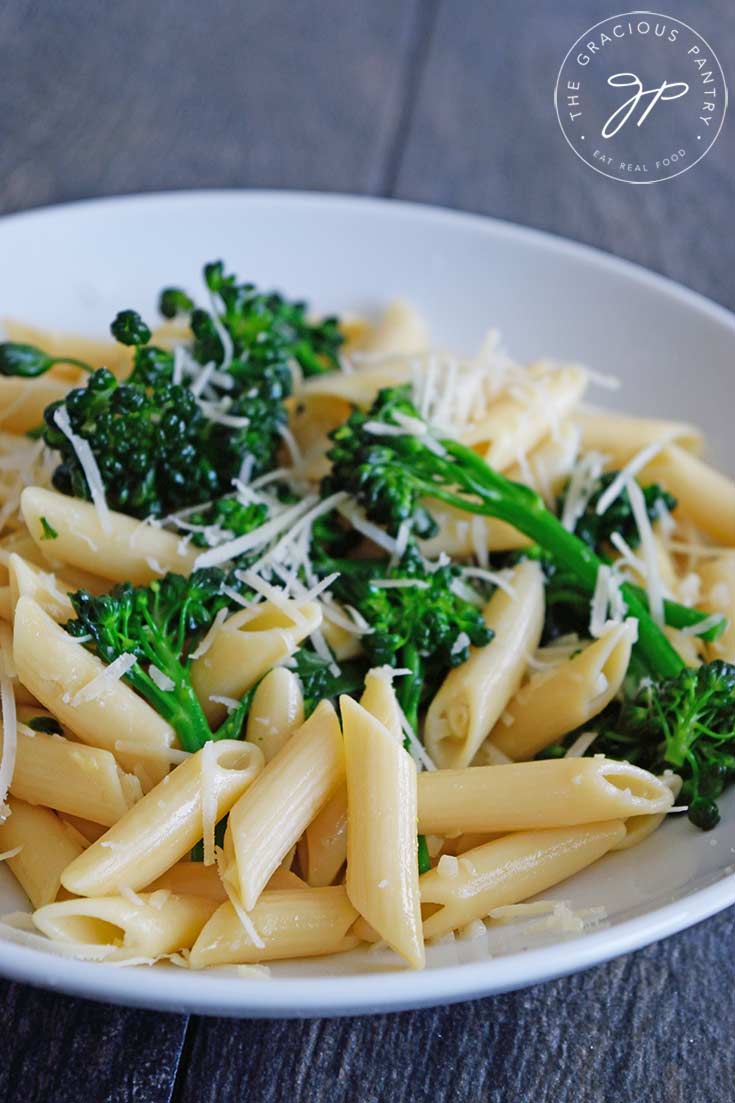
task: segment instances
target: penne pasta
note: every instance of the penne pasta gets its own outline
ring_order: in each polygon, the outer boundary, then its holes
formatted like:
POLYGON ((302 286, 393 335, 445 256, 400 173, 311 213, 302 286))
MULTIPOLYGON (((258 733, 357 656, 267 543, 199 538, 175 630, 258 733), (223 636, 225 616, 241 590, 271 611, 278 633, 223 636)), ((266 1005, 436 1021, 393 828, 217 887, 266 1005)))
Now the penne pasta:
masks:
POLYGON ((156 780, 168 773, 168 763, 165 756, 173 744, 175 736, 172 727, 127 685, 121 680, 105 680, 105 665, 62 629, 31 597, 21 597, 16 607, 13 642, 13 654, 20 681, 30 692, 82 741, 93 746, 101 746, 114 753, 122 766, 131 770, 144 759, 147 774, 156 780), (75 695, 93 683, 100 688, 92 697, 75 703, 75 695), (117 753, 116 744, 121 743, 135 753, 117 753))
POLYGON ((388 944, 414 968, 422 968, 425 960, 421 923, 417 862, 416 765, 401 743, 382 723, 349 697, 343 696, 340 700, 344 736, 348 815, 346 888, 351 903, 388 944))
POLYGON ((579 456, 581 433, 578 426, 570 422, 566 422, 523 458, 523 462, 514 464, 506 473, 508 478, 518 482, 525 483, 540 493, 549 507, 554 508, 556 498, 562 489, 565 482, 570 476, 579 456))
POLYGON ((610 625, 601 637, 589 644, 574 656, 549 670, 536 672, 508 703, 504 713, 491 732, 489 739, 496 749, 516 761, 530 758, 565 734, 585 724, 604 709, 618 692, 628 667, 632 647, 637 637, 637 621, 629 619, 625 623, 610 625))
POLYGON ((274 666, 293 654, 300 642, 319 627, 322 617, 319 605, 315 602, 286 601, 279 605, 266 601, 245 612, 247 619, 243 620, 243 613, 236 613, 214 631, 210 643, 201 645, 202 654, 191 663, 191 680, 209 723, 216 726, 226 715, 226 707, 215 698, 224 697, 237 700, 274 666))
POLYGON ((223 903, 205 925, 192 949, 188 964, 195 969, 226 964, 246 964, 280 959, 312 957, 340 952, 354 947, 358 940, 347 933, 358 916, 343 886, 324 888, 265 891, 247 916, 256 936, 244 926, 231 902, 223 903))
POLYGON ((393 675, 390 668, 375 668, 368 671, 365 677, 364 688, 360 701, 360 706, 374 717, 391 735, 396 742, 402 743, 404 738, 401 719, 401 712, 393 685, 393 675))
POLYGON ((222 740, 211 745, 213 760, 205 771, 204 751, 191 756, 168 775, 103 836, 95 842, 64 871, 62 882, 69 891, 86 897, 113 894, 121 884, 136 890, 148 885, 185 856, 204 834, 205 802, 212 801, 211 819, 215 822, 224 816, 252 782, 262 767, 262 755, 255 746, 230 740, 222 740))
POLYGON ((10 557, 8 566, 9 574, 9 594, 12 620, 17 603, 21 596, 31 597, 56 623, 64 623, 75 617, 74 609, 68 595, 74 588, 55 577, 52 573, 45 571, 14 553, 10 557))
POLYGON ((372 359, 403 356, 412 356, 426 351, 429 346, 429 336, 426 320, 412 304, 404 300, 399 299, 390 302, 376 323, 368 327, 359 338, 350 342, 349 355, 358 354, 355 358, 359 367, 360 363, 359 356, 366 356, 372 359))
POLYGON ((727 620, 727 626, 719 638, 707 645, 707 654, 709 659, 719 659, 729 662, 735 662, 735 552, 703 561, 699 564, 698 573, 701 580, 702 598, 700 606, 710 614, 722 614, 727 620))
MULTIPOLYGON (((308 883, 316 888, 334 883, 347 858, 347 831, 348 819, 346 786, 341 786, 318 815, 309 825, 299 845, 299 858, 308 883)), ((374 669, 367 672, 365 686, 360 702, 361 706, 378 719, 398 743, 403 741, 400 713, 389 670, 374 669)))
POLYGON ((82 852, 82 847, 72 836, 61 819, 50 809, 29 804, 11 795, 7 802, 10 812, 0 825, 0 849, 4 852, 18 851, 6 859, 6 863, 35 909, 56 900, 61 886, 60 878, 64 868, 82 852))
POLYGON ((512 526, 493 518, 478 516, 470 517, 467 513, 444 503, 436 503, 427 500, 427 505, 438 526, 438 531, 435 536, 419 541, 423 556, 431 559, 436 558, 443 553, 452 557, 475 555, 479 544, 487 551, 495 552, 517 550, 530 545, 531 541, 512 526))
POLYGON ((217 907, 217 901, 205 897, 176 895, 165 890, 136 897, 114 895, 97 898, 68 900, 44 906, 33 913, 33 923, 48 938, 63 942, 76 942, 124 951, 132 957, 155 958, 190 948, 217 907))
POLYGON ((571 758, 421 773, 418 779, 418 829, 421 833, 450 836, 458 832, 493 833, 578 825, 604 820, 665 813, 673 803, 671 790, 664 782, 639 767, 598 756, 591 758, 571 758))
POLYGON ((657 481, 676 497, 678 504, 676 513, 690 520, 703 532, 720 544, 735 545, 735 481, 713 468, 691 452, 674 443, 666 447, 644 467, 640 478, 648 482, 657 481))
POLYGON ((424 906, 436 906, 424 921, 424 936, 427 940, 463 927, 475 920, 485 918, 495 908, 521 902, 565 880, 600 858, 624 839, 627 828, 620 819, 584 825, 518 832, 466 852, 459 858, 442 857, 437 867, 420 878, 421 899, 424 906))
POLYGON ((33 379, 0 376, 0 428, 6 432, 22 434, 36 428, 43 423, 43 417, 46 407, 52 403, 62 400, 73 383, 46 375, 33 379))
POLYGON ((702 451, 703 441, 701 432, 689 423, 646 418, 589 409, 575 411, 574 421, 580 427, 582 435, 582 446, 585 451, 595 451, 604 454, 613 468, 619 468, 626 464, 645 448, 655 444, 676 441, 677 445, 698 455, 702 451))
POLYGON ((62 736, 35 731, 19 723, 17 727, 17 744, 15 768, 10 788, 13 795, 30 804, 42 805, 107 826, 114 824, 141 798, 142 792, 138 778, 123 771, 110 751, 66 740, 62 736))
POLYGON ((220 903, 229 899, 216 865, 206 865, 202 862, 187 860, 181 860, 144 888, 148 894, 163 889, 178 895, 204 897, 220 903))
POLYGON ((95 841, 103 835, 106 830, 105 826, 68 813, 63 813, 61 818, 72 830, 76 832, 77 837, 84 840, 84 844, 83 849, 86 849, 89 844, 95 841))
MULTIPOLYGON (((626 834, 623 840, 615 846, 613 850, 622 850, 637 846, 657 830, 667 817, 667 812, 658 812, 634 817, 625 821, 626 834)), ((672 803, 678 797, 682 787, 682 778, 670 771, 668 771, 658 780, 670 790, 672 797, 672 803)))
POLYGON ((198 550, 190 547, 175 534, 117 512, 109 510, 109 531, 105 531, 96 508, 91 503, 37 487, 28 487, 21 496, 21 510, 28 529, 43 555, 50 554, 57 560, 114 582, 129 581, 137 585, 150 582, 170 571, 187 575, 192 569, 198 550), (42 543, 44 535, 42 517, 57 532, 51 549, 49 540, 42 543))
POLYGON ((330 703, 323 701, 309 718, 267 765, 249 792, 237 801, 229 816, 228 831, 231 835, 236 863, 236 881, 240 898, 246 910, 251 911, 272 874, 286 855, 344 780, 344 752, 338 718, 330 703))
POLYGON ((267 764, 286 743, 295 730, 302 726, 304 719, 303 697, 298 677, 285 667, 276 667, 265 675, 255 691, 247 719, 246 738, 260 748, 267 764))
POLYGON ((317 815, 307 827, 298 845, 298 851, 300 867, 307 883, 313 887, 323 887, 333 884, 345 864, 347 856, 347 828, 348 822, 346 785, 341 785, 317 815))
POLYGON ((535 386, 529 387, 527 393, 505 393, 490 405, 486 413, 470 431, 462 434, 463 443, 471 445, 483 454, 488 464, 499 471, 505 471, 530 452, 567 418, 584 393, 587 383, 587 373, 579 365, 568 365, 550 369, 545 364, 531 365, 530 370, 535 386))
POLYGON ((493 640, 484 648, 472 648, 469 659, 449 673, 430 705, 426 718, 424 740, 431 757, 439 767, 457 768, 469 765, 484 740, 493 728, 519 686, 527 665, 527 656, 535 651, 541 636, 544 611, 543 580, 538 562, 527 561, 515 568, 508 579, 512 595, 504 590, 497 590, 484 610, 485 621, 495 634, 493 640))

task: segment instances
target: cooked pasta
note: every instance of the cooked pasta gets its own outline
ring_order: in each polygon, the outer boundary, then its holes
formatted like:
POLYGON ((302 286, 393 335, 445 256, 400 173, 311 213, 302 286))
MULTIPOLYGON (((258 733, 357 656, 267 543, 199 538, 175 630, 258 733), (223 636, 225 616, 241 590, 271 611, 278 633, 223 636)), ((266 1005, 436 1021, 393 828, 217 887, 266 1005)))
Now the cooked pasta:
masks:
POLYGON ((189 294, 170 287, 161 299, 169 323, 154 333, 134 311, 123 311, 112 326, 118 345, 11 326, 0 382, 0 853, 31 905, 29 925, 66 954, 124 963, 166 960, 196 970, 338 954, 369 943, 393 950, 393 967, 422 968, 434 941, 494 921, 552 887, 618 850, 634 848, 644 863, 650 834, 684 807, 694 827, 713 828, 735 750, 735 487, 703 457, 706 435, 688 423, 599 411, 580 405, 597 377, 574 363, 514 363, 492 331, 472 357, 433 348, 426 319, 407 302, 391 303, 377 322, 310 317, 303 305, 238 282, 218 263, 206 266, 207 306, 188 325, 189 294))

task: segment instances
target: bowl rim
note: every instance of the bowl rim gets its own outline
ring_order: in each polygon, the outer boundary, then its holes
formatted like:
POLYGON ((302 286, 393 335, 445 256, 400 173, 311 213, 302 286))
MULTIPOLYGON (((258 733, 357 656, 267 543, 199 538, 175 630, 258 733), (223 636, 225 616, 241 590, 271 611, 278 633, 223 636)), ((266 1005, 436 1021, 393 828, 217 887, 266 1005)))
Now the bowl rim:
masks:
MULTIPOLYGON (((735 903, 735 872, 725 872, 717 880, 673 902, 567 941, 471 963, 433 967, 422 972, 390 971, 356 975, 294 978, 284 977, 248 982, 233 976, 187 973, 171 967, 155 971, 154 983, 142 983, 141 967, 129 969, 56 956, 0 938, 0 975, 12 980, 102 1001, 169 1011, 240 1017, 310 1017, 376 1013, 447 1004, 526 987, 597 965, 683 930, 735 903)), ((379 217, 441 223, 559 253, 576 261, 634 281, 735 334, 735 314, 723 306, 665 276, 603 250, 546 231, 487 216, 406 200, 328 192, 281 189, 209 188, 122 194, 35 207, 0 217, 0 241, 6 225, 37 225, 48 219, 93 210, 144 205, 150 207, 217 202, 335 208, 356 213, 379 212, 379 217)))

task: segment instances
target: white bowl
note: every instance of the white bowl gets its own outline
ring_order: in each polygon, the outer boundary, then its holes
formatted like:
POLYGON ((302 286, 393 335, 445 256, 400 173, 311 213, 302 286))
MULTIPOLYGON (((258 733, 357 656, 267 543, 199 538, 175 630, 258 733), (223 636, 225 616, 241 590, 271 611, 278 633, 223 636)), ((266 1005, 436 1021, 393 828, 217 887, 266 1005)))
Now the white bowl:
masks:
MULTIPOLYGON (((599 401, 637 413, 688 418, 706 428, 714 458, 730 469, 735 463, 732 429, 733 369, 733 315, 699 296, 634 266, 579 245, 493 220, 408 204, 357 198, 264 192, 205 192, 164 194, 87 202, 16 215, 0 221, 0 316, 102 336, 118 308, 135 307, 152 320, 157 291, 167 283, 197 289, 203 262, 222 257, 238 275, 310 300, 318 310, 371 311, 396 295, 411 299, 427 315, 437 340, 460 350, 473 351, 488 328, 497 327, 518 359, 542 355, 575 359, 623 381, 621 392, 599 392, 599 401)), ((550 894, 579 906, 604 906, 609 919, 602 929, 559 943, 506 953, 488 938, 431 948, 425 972, 410 973, 380 953, 360 952, 302 963, 276 963, 269 981, 164 968, 120 968, 68 960, 0 941, 0 972, 10 978, 103 1000, 174 1010, 238 1016, 295 1016, 351 1014, 434 1005, 517 988, 594 965, 687 927, 735 902, 735 793, 722 802, 723 820, 713 833, 700 833, 679 816, 637 849, 612 855, 550 894)), ((8 870, 0 870, 0 914, 25 903, 8 870)))

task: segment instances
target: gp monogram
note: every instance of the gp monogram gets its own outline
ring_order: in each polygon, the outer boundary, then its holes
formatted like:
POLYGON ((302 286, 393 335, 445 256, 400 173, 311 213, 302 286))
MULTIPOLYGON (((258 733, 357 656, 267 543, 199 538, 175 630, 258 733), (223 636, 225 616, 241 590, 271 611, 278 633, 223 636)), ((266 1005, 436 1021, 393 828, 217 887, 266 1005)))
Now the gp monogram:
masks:
POLYGON ((721 65, 710 45, 692 28, 678 20, 659 13, 636 11, 610 17, 589 29, 572 45, 560 68, 555 89, 555 104, 559 125, 570 147, 589 167, 610 178, 634 184, 654 183, 677 176, 697 164, 714 145, 722 126, 727 107, 728 93, 721 65))

